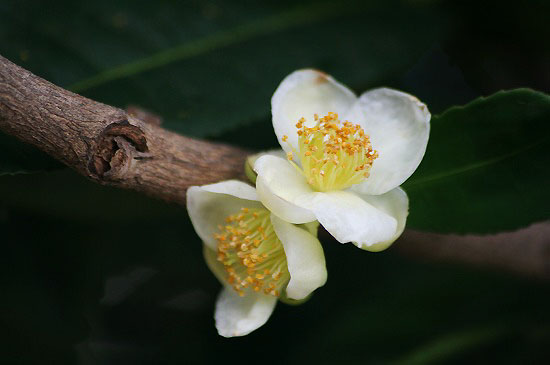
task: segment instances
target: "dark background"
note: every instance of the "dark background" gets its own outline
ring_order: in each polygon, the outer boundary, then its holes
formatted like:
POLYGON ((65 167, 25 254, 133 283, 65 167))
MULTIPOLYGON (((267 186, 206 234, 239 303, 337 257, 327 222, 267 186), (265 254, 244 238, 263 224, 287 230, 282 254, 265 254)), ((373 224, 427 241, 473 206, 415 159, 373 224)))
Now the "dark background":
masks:
MULTIPOLYGON (((219 285, 202 260, 201 244, 193 231, 184 209, 127 192, 99 186, 53 164, 50 172, 0 176, 0 333, 0 363, 158 364, 163 363, 314 363, 546 363, 550 352, 550 288, 544 283, 495 272, 417 262, 388 251, 378 255, 324 240, 329 280, 306 304, 296 307, 280 304, 267 324, 245 338, 225 339, 218 336, 213 324, 213 309, 219 285)), ((165 127, 185 134, 260 149, 277 146, 270 122, 269 98, 281 80, 296 68, 315 67, 330 73, 357 92, 380 86, 394 87, 416 95, 437 115, 449 107, 504 89, 527 87, 548 93, 550 86, 549 2, 529 1, 508 5, 500 1, 473 2, 415 1, 354 2, 232 1, 97 1, 0 1, 0 54, 53 83, 120 108, 133 103, 163 116, 165 127)), ((5 147, 15 141, 1 135, 5 147)))

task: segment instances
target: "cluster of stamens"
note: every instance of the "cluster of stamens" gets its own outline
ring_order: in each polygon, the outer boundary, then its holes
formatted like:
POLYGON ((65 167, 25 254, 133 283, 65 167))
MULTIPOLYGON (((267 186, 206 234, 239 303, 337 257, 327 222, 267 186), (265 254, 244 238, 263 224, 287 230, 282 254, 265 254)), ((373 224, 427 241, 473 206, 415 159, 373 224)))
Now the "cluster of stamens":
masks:
MULTIPOLYGON (((315 113, 314 117, 315 125, 307 128, 305 118, 301 118, 296 125, 298 137, 298 150, 291 146, 293 152, 286 155, 292 164, 304 175, 311 186, 318 191, 343 190, 366 179, 369 175, 369 171, 374 161, 378 156, 378 152, 373 149, 369 137, 360 126, 347 121, 341 122, 338 118, 338 114, 330 112, 325 116, 321 118, 315 113), (301 167, 293 162, 293 153, 299 157, 301 163, 301 167)), ((287 143, 288 137, 283 135, 282 141, 287 143)))
POLYGON ((286 258, 282 244, 276 235, 270 220, 270 212, 264 209, 242 208, 240 212, 227 217, 224 225, 219 226, 220 233, 213 234, 218 243, 217 260, 223 264, 227 275, 227 281, 240 296, 244 296, 247 289, 278 297, 283 287, 290 278, 286 258))

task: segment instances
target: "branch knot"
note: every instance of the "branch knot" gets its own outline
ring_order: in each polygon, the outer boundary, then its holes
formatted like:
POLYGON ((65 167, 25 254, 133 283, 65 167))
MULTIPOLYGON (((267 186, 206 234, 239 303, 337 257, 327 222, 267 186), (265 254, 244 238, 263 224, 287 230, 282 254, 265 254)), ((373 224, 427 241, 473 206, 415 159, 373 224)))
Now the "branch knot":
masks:
POLYGON ((146 158, 148 150, 147 141, 144 132, 138 127, 129 123, 127 119, 122 120, 109 124, 101 133, 96 142, 95 149, 91 154, 88 168, 92 176, 101 179, 116 180, 127 172, 136 157, 146 158))

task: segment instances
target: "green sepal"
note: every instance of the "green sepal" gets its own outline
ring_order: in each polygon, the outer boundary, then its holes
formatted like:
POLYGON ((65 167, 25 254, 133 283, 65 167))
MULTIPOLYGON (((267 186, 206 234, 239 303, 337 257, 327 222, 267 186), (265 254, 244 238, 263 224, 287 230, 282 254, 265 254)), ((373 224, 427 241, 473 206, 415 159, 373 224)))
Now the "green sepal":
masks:
POLYGON ((311 293, 306 297, 302 299, 298 300, 289 298, 286 293, 286 290, 284 290, 279 298, 281 302, 286 304, 295 306, 303 304, 309 300, 313 294, 313 292, 311 293))
POLYGON ((245 174, 252 184, 255 184, 256 182, 257 175, 253 168, 255 162, 259 156, 259 154, 254 154, 256 155, 251 155, 246 159, 245 164, 245 174))

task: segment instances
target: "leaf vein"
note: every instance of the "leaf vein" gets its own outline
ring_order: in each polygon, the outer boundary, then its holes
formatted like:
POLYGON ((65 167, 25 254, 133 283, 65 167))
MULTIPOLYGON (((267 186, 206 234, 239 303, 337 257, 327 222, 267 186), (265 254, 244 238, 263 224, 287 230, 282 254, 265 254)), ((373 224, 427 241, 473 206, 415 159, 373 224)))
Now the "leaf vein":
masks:
POLYGON ((252 22, 197 39, 156 53, 146 57, 108 69, 73 84, 68 88, 74 92, 82 92, 115 80, 131 76, 187 59, 225 47, 236 44, 258 37, 286 30, 295 26, 317 22, 329 18, 337 17, 351 11, 350 7, 338 7, 328 1, 324 3, 317 3, 313 6, 300 6, 267 18, 252 22))
POLYGON ((406 188, 409 190, 419 187, 422 185, 432 183, 438 180, 444 179, 464 173, 469 172, 495 164, 516 156, 531 149, 535 148, 547 141, 548 137, 544 137, 536 142, 519 149, 515 150, 503 155, 482 161, 446 171, 438 173, 411 181, 410 183, 406 184, 406 188))

